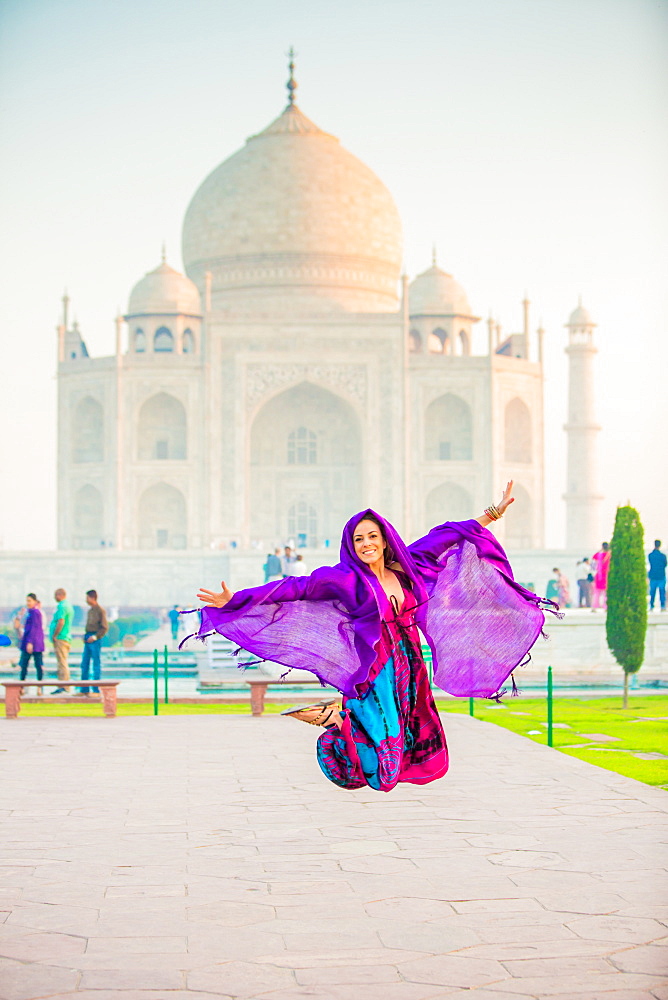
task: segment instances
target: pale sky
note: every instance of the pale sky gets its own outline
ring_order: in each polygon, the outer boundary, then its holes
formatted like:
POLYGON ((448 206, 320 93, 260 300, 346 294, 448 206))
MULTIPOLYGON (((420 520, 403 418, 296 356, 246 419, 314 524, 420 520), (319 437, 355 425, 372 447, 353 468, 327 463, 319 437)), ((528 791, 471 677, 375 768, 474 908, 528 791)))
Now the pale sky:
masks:
POLYGON ((163 239, 171 265, 181 269, 180 228, 188 202, 205 175, 281 112, 285 103, 286 49, 297 49, 298 104, 305 113, 372 168, 391 190, 404 222, 405 266, 411 278, 429 265, 433 243, 441 266, 463 283, 477 316, 493 311, 507 333, 519 328, 524 291, 532 301, 532 326, 542 318, 546 333, 547 544, 560 547, 564 540, 566 378, 565 323, 580 294, 597 323, 597 411, 601 426, 601 488, 605 499, 603 538, 610 535, 616 506, 629 500, 640 509, 648 539, 668 536, 667 418, 668 316, 666 224, 668 203, 667 78, 668 3, 645 0, 336 0, 282 0, 188 0, 5 0, 0 11, 0 100, 3 158, 0 168, 1 247, 0 540, 5 549, 55 546, 56 325, 65 286, 91 354, 111 354, 115 319, 136 280, 158 264, 163 239))

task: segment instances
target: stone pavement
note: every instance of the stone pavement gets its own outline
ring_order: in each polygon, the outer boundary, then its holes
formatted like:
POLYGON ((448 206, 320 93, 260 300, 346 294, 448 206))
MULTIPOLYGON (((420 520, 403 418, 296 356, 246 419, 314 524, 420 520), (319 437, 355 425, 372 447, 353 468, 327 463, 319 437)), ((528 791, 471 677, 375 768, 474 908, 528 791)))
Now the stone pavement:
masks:
POLYGON ((403 786, 391 794, 340 791, 321 776, 313 755, 314 729, 280 717, 185 716, 152 718, 24 719, 0 724, 2 852, 0 883, 0 999, 5 1000, 208 1000, 231 997, 270 1000, 425 1000, 464 997, 474 1000, 668 1000, 667 878, 661 832, 668 810, 668 794, 570 758, 491 725, 459 715, 445 719, 454 760, 449 776, 429 786, 403 786))

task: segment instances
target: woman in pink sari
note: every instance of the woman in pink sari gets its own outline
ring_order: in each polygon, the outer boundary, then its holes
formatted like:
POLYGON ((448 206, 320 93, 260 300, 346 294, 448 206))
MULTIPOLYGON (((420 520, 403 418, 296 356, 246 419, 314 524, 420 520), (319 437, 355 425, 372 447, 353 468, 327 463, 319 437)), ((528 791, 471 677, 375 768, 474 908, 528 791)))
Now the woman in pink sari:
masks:
POLYGON ((598 608, 606 609, 607 605, 607 585, 611 554, 608 542, 603 542, 601 549, 593 555, 593 560, 595 568, 593 588, 592 611, 598 608))
POLYGON ((216 630, 260 658, 306 670, 341 692, 342 698, 290 709, 285 714, 325 730, 318 740, 317 760, 326 777, 347 790, 364 786, 388 792, 399 782, 426 783, 444 775, 449 765, 444 731, 435 705, 422 652, 418 627, 431 647, 435 683, 455 696, 500 697, 500 687, 523 660, 543 629, 545 601, 516 583, 501 546, 486 528, 513 503, 511 481, 497 507, 491 505, 479 518, 461 522, 445 522, 407 547, 390 522, 369 508, 352 517, 344 528, 339 565, 321 567, 306 577, 295 577, 234 593, 223 583, 221 593, 201 589, 200 639, 216 630))

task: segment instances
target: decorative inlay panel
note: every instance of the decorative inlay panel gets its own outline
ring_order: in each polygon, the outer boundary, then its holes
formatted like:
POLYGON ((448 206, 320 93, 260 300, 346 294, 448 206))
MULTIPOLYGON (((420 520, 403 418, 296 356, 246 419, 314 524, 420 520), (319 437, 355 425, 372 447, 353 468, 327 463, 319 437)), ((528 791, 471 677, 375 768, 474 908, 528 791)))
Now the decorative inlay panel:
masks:
POLYGON ((362 404, 366 404, 367 392, 367 373, 364 365, 313 365, 283 364, 273 365, 251 364, 246 367, 246 401, 249 408, 253 406, 263 397, 285 386, 297 384, 303 380, 326 386, 351 398, 362 404))

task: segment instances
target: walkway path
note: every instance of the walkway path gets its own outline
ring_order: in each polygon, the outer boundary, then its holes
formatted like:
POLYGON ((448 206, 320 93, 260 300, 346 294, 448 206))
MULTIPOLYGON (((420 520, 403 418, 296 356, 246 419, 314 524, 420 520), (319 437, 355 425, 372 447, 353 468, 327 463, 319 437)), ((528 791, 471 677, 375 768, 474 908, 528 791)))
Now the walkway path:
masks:
POLYGON ((527 997, 582 1000, 668 1000, 668 957, 665 854, 660 854, 660 828, 668 813, 668 794, 591 766, 469 717, 447 716, 453 760, 450 776, 430 786, 406 786, 389 795, 341 791, 322 778, 313 757, 314 729, 277 717, 183 716, 179 717, 98 719, 25 719, 0 724, 3 865, 0 878, 0 994, 1 1000, 209 1000, 226 997, 271 1000, 452 1000, 520 1000, 527 997))

